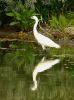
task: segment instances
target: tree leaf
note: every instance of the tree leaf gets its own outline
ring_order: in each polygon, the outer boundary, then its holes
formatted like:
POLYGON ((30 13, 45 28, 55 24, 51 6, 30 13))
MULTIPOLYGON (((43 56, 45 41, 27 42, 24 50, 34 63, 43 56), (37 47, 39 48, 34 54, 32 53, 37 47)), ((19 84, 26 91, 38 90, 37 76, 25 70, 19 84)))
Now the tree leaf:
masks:
POLYGON ((12 26, 18 24, 19 22, 14 21, 9 24, 12 26))
POLYGON ((8 16, 13 17, 14 15, 14 13, 10 12, 5 14, 8 16))

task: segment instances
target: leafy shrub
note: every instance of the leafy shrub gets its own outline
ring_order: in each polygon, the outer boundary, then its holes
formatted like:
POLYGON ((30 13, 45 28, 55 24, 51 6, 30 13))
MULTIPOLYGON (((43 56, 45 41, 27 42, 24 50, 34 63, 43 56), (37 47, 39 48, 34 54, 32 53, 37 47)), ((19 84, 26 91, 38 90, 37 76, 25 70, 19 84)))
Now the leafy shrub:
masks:
POLYGON ((68 21, 64 15, 60 15, 59 18, 59 28, 62 28, 63 29, 67 27, 69 23, 68 22, 68 21))
POLYGON ((33 9, 29 9, 31 8, 25 6, 25 5, 20 2, 17 3, 15 8, 10 8, 12 9, 8 12, 7 13, 8 16, 13 17, 13 21, 9 24, 12 25, 16 25, 20 27, 22 31, 27 30, 31 27, 32 23, 30 19, 31 16, 35 13, 33 9))
POLYGON ((71 25, 69 26, 74 25, 74 12, 70 12, 66 14, 68 15, 67 16, 70 22, 69 25, 71 25))
POLYGON ((51 20, 49 20, 51 28, 52 27, 56 28, 60 25, 59 24, 57 17, 53 16, 52 15, 51 20))
POLYGON ((73 4, 74 0, 36 0, 37 2, 35 4, 35 8, 37 13, 40 13, 44 20, 47 21, 48 21, 50 16, 54 15, 55 16, 59 16, 60 14, 64 14, 68 12, 69 11, 74 11, 74 2, 73 4))
POLYGON ((6 18, 5 13, 7 5, 5 1, 1 0, 0 1, 0 26, 4 24, 6 22, 5 18, 6 20, 5 16, 6 18))
POLYGON ((60 15, 59 18, 58 18, 54 16, 52 16, 51 20, 48 22, 50 22, 50 26, 55 28, 62 29, 63 29, 69 25, 68 21, 67 20, 64 15, 60 15))
POLYGON ((37 0, 37 2, 35 4, 35 11, 41 15, 44 21, 47 21, 49 16, 49 6, 44 4, 43 1, 44 0, 37 0))

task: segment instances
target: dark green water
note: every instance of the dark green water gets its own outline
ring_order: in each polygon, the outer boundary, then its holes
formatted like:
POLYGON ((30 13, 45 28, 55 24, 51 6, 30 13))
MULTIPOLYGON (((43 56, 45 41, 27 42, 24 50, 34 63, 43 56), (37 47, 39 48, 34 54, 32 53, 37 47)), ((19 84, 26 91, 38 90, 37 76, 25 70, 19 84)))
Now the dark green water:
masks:
POLYGON ((30 46, 30 44, 26 45, 24 43, 24 46, 19 46, 19 48, 17 48, 17 45, 10 45, 11 49, 1 50, 0 51, 0 100, 74 100, 74 48, 62 48, 58 50, 57 50, 53 48, 49 49, 48 48, 46 52, 42 51, 42 48, 37 49, 36 47, 30 46), (51 61, 49 60, 59 59, 60 61, 56 64, 51 67, 51 69, 48 69, 40 73, 38 73, 37 78, 38 85, 36 90, 34 91, 33 91, 30 89, 34 86, 32 74, 37 65, 37 63, 38 65, 43 57, 45 57, 45 61, 51 61))

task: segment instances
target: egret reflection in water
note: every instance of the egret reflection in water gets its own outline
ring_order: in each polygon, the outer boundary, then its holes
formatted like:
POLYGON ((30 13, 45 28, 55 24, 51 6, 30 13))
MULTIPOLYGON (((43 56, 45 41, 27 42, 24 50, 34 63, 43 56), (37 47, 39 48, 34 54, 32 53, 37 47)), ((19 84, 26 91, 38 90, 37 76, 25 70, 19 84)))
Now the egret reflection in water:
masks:
POLYGON ((36 78, 38 73, 43 72, 48 69, 49 69, 54 65, 60 62, 60 59, 49 60, 45 60, 44 56, 41 61, 36 65, 38 66, 35 66, 35 68, 33 72, 33 77, 32 75, 34 84, 33 87, 32 86, 31 90, 33 90, 33 91, 37 89, 37 82, 36 78))

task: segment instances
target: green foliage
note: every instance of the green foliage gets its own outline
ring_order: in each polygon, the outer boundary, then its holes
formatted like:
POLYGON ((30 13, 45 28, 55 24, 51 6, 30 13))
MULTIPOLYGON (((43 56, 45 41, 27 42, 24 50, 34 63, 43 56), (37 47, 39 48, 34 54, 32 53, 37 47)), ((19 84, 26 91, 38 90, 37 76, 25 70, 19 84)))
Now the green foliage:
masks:
POLYGON ((58 27, 59 23, 56 17, 54 16, 53 15, 50 21, 50 26, 56 28, 58 27))
POLYGON ((68 22, 65 17, 64 15, 60 15, 59 18, 59 27, 63 29, 67 27, 68 26, 68 22))
POLYGON ((2 23, 0 20, 0 27, 2 23))
POLYGON ((55 28, 62 29, 63 29, 68 26, 68 22, 65 17, 64 15, 60 15, 59 18, 58 18, 54 16, 52 16, 51 20, 48 22, 50 22, 50 26, 55 28))
POLYGON ((45 22, 46 20, 47 22, 49 15, 49 6, 44 4, 43 1, 44 0, 37 0, 37 2, 35 4, 35 8, 36 12, 40 14, 45 22))
POLYGON ((16 5, 16 7, 11 9, 12 10, 8 12, 7 15, 8 16, 12 17, 13 18, 14 18, 12 22, 11 21, 10 25, 16 25, 20 27, 21 27, 21 29, 22 31, 27 30, 32 26, 32 21, 31 23, 30 17, 34 14, 34 10, 27 7, 20 2, 19 1, 16 5))
POLYGON ((74 17, 74 12, 70 12, 66 15, 71 19, 73 19, 74 17))
POLYGON ((74 25, 74 12, 70 12, 66 14, 68 15, 67 16, 70 21, 69 25, 74 25))
POLYGON ((74 11, 74 5, 73 7, 74 3, 73 4, 74 0, 36 0, 37 2, 35 4, 35 8, 37 13, 40 13, 44 20, 47 21, 48 21, 49 17, 53 15, 55 16, 59 16, 60 14, 64 14, 68 12, 69 11, 74 11))
POLYGON ((32 25, 32 23, 30 19, 30 16, 34 15, 36 13, 40 14, 42 16, 43 20, 44 21, 48 23, 50 17, 51 18, 52 16, 53 21, 49 22, 51 23, 51 26, 62 28, 66 27, 66 24, 67 26, 69 21, 69 26, 72 25, 74 25, 74 0, 0 0, 0 26, 7 25, 9 23, 11 24, 9 25, 17 26, 23 31, 30 29, 30 28, 32 25), (60 16, 61 15, 66 15, 68 12, 68 14, 69 19, 67 23, 66 20, 64 17, 65 16, 60 16), (55 16, 57 17, 55 18, 53 17, 55 16), (57 18, 59 16, 61 17, 57 18))
POLYGON ((1 0, 0 1, 0 26, 4 24, 6 20, 6 18, 5 13, 7 5, 5 1, 1 0))

